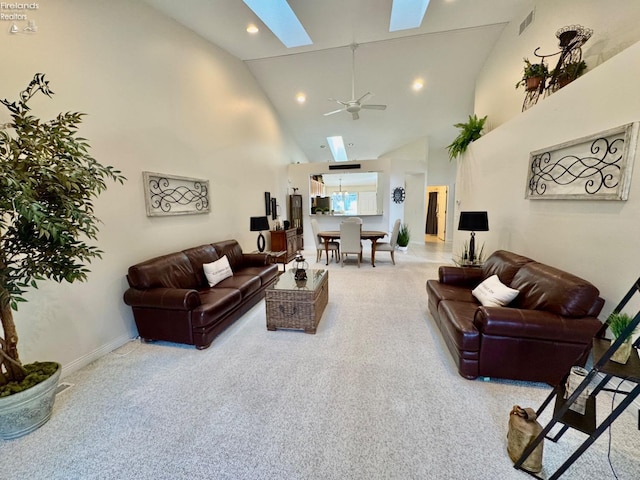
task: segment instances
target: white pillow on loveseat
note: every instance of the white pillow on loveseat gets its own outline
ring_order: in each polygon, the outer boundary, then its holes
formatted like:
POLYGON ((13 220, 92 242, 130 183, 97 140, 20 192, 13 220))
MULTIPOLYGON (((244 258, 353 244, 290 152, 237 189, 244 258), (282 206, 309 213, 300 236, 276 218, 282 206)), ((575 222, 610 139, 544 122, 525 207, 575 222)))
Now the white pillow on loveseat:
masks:
POLYGON ((509 287, 500 282, 498 276, 494 274, 486 279, 475 288, 472 291, 472 295, 478 299, 483 306, 505 306, 515 299, 519 292, 518 290, 509 287))
POLYGON ((213 262, 207 264, 203 264, 204 272, 210 287, 214 286, 223 280, 229 277, 233 276, 233 272, 230 266, 228 259, 225 254, 223 257, 213 262))

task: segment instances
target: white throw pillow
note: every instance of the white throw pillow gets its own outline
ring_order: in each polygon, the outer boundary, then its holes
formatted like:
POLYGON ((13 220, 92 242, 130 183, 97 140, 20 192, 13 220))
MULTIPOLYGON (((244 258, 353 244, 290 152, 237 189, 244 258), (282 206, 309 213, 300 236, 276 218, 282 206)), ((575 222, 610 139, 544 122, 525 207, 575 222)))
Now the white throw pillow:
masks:
POLYGON ((472 290, 472 295, 476 297, 483 306, 505 306, 515 299, 519 292, 518 290, 509 287, 501 283, 497 275, 492 275, 479 284, 476 288, 472 290))
POLYGON ((203 264, 204 272, 210 287, 214 286, 223 280, 229 277, 234 276, 228 260, 226 255, 221 258, 213 262, 207 264, 203 264))

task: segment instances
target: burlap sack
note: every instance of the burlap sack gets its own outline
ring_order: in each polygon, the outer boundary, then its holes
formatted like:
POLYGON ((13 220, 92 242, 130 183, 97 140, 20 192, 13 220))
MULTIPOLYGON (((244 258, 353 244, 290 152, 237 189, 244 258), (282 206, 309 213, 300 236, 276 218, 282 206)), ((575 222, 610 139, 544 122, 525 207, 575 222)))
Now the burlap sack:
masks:
MULTIPOLYGON (((516 405, 512 409, 509 419, 509 425, 507 437, 508 442, 507 447, 508 454, 513 462, 517 462, 528 445, 539 435, 542 430, 542 426, 536 420, 536 414, 534 410, 530 408, 522 408, 516 405)), ((522 468, 530 472, 539 473, 542 469, 543 445, 544 440, 537 445, 533 451, 523 463, 522 468)))

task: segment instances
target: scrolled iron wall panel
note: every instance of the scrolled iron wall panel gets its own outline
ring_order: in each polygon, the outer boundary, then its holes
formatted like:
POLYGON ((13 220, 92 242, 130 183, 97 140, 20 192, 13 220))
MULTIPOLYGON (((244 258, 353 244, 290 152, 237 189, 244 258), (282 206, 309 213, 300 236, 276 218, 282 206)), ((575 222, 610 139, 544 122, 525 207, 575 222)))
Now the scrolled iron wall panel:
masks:
POLYGON ((526 192, 525 197, 529 199, 627 200, 629 191, 632 169, 637 149, 639 122, 635 122, 589 136, 563 143, 555 146, 535 151, 530 154, 526 192))
POLYGON ((143 172, 143 179, 145 195, 145 201, 147 216, 156 216, 177 215, 210 213, 209 189, 209 180, 148 172, 143 172))

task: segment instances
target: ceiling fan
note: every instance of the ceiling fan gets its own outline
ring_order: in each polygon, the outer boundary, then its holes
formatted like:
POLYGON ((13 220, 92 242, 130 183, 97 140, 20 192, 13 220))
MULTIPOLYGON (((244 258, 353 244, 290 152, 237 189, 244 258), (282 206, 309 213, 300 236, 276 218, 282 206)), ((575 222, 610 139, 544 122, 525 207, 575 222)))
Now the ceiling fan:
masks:
POLYGON ((356 43, 351 44, 352 56, 352 96, 350 101, 343 101, 331 98, 328 99, 331 101, 335 101, 344 107, 330 112, 324 113, 325 116, 332 115, 344 111, 352 114, 353 121, 359 119, 359 113, 361 109, 383 110, 387 109, 387 105, 377 104, 363 104, 362 101, 366 98, 373 95, 370 91, 366 93, 357 99, 355 97, 355 51, 358 46, 356 43))

